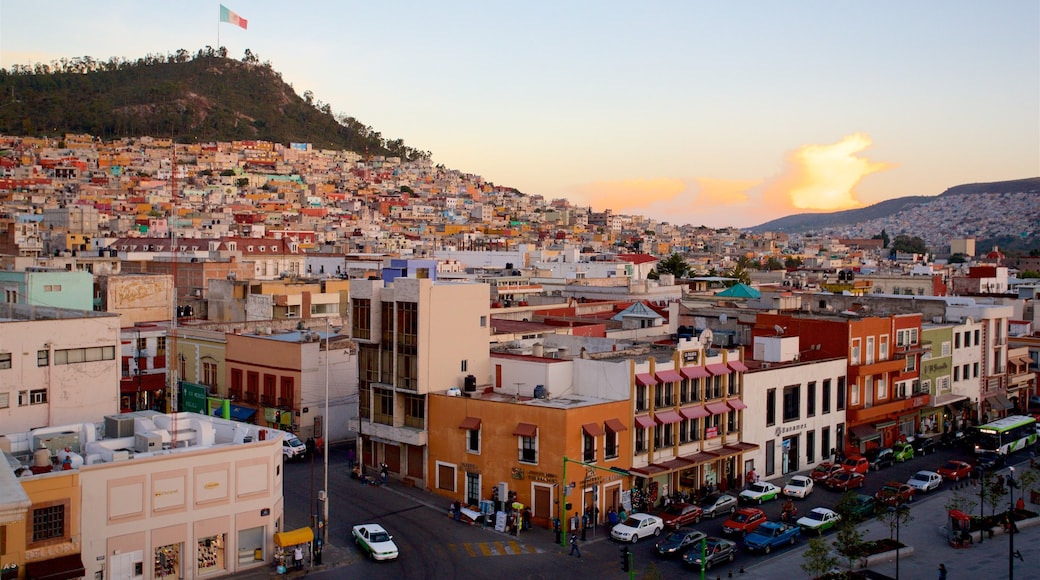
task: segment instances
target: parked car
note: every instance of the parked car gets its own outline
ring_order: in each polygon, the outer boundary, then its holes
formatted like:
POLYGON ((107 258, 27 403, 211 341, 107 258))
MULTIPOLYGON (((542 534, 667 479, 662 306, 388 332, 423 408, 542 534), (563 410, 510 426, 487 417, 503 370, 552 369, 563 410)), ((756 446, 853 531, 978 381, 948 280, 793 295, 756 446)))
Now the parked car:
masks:
POLYGON ((619 523, 612 528, 611 533, 611 537, 618 541, 635 543, 643 538, 651 536, 659 536, 664 528, 664 522, 659 516, 643 513, 633 513, 623 522, 619 523))
POLYGON ((1028 401, 1028 412, 1032 414, 1040 414, 1040 395, 1030 395, 1028 401))
POLYGON ((706 537, 706 533, 690 528, 679 528, 671 532, 656 544, 655 548, 658 554, 665 557, 678 555, 684 552, 692 546, 700 544, 706 537))
POLYGON ((758 482, 749 485, 739 493, 739 499, 746 502, 761 504, 765 501, 774 500, 779 496, 782 490, 774 484, 767 482, 758 482))
POLYGON ((380 524, 369 523, 352 526, 352 535, 356 544, 374 560, 390 560, 398 558, 399 552, 397 545, 393 541, 393 537, 380 524))
POLYGON ((915 489, 915 492, 922 493, 939 489, 941 486, 943 478, 939 473, 931 471, 923 470, 915 473, 906 483, 915 489))
POLYGON ((300 460, 304 459, 307 453, 307 446, 294 434, 290 433, 286 433, 282 440, 283 460, 288 461, 300 460))
POLYGON ((904 462, 914 458, 914 448, 908 443, 902 442, 898 442, 893 446, 894 460, 897 462, 904 462))
POLYGON ((756 529, 767 520, 764 511, 758 508, 741 508, 731 515, 723 524, 723 533, 727 535, 733 535, 738 534, 745 536, 756 529))
POLYGON ((731 562, 735 559, 736 549, 736 543, 726 539, 715 537, 707 537, 703 560, 701 550, 687 550, 683 557, 683 562, 698 569, 702 568, 702 561, 704 569, 709 569, 713 566, 722 562, 727 561, 731 562))
POLYGON ((822 462, 815 467, 810 473, 810 478, 817 482, 822 482, 838 472, 843 471, 842 465, 829 462, 822 462))
POLYGON ((848 458, 843 462, 842 466, 845 471, 851 471, 864 474, 868 472, 870 467, 868 458, 862 456, 853 456, 848 458))
POLYGON ((796 523, 806 532, 815 532, 819 534, 837 525, 842 519, 840 515, 831 509, 821 507, 817 507, 806 513, 806 515, 798 519, 796 523))
POLYGON ((847 491, 856 488, 862 488, 865 482, 865 476, 861 473, 849 471, 843 471, 826 480, 825 485, 828 489, 847 491))
POLYGON ((689 524, 695 524, 700 522, 704 511, 698 506, 687 503, 674 503, 665 508, 658 515, 664 522, 665 526, 674 529, 689 524))
POLYGON ((726 512, 732 513, 736 510, 738 502, 736 497, 728 494, 715 492, 707 495, 701 500, 700 506, 703 511, 703 517, 707 517, 711 518, 721 513, 726 512))
POLYGON ((993 451, 982 451, 977 454, 978 460, 978 466, 985 470, 993 470, 1002 468, 1006 465, 1007 459, 1006 455, 993 451))
POLYGON ((792 476, 783 489, 783 495, 803 499, 807 497, 812 493, 814 486, 813 480, 809 477, 801 475, 792 476))
POLYGON ((871 517, 875 514, 876 508, 876 499, 872 496, 860 493, 856 493, 851 499, 847 507, 849 517, 856 519, 866 519, 871 517))
POLYGON ((794 545, 797 539, 801 534, 800 526, 779 522, 766 521, 753 532, 748 534, 744 539, 745 547, 752 551, 760 550, 767 554, 776 548, 786 544, 794 545))
POLYGON ((896 481, 891 481, 883 485, 875 494, 875 498, 879 503, 890 506, 893 506, 913 501, 914 492, 914 488, 908 484, 896 481))
POLYGON ((876 448, 867 452, 866 455, 868 458, 872 469, 877 470, 887 467, 891 467, 895 463, 893 448, 876 448))
POLYGON ((938 448, 939 440, 938 436, 923 436, 919 435, 914 437, 910 442, 911 446, 913 447, 915 456, 919 455, 922 456, 935 452, 938 448))
POLYGON ((944 447, 952 447, 956 448, 967 449, 971 447, 971 438, 965 430, 955 430, 943 434, 940 438, 940 445, 944 447))
POLYGON ((939 467, 936 471, 945 478, 956 482, 962 479, 969 478, 973 467, 967 462, 956 460, 951 460, 939 467))

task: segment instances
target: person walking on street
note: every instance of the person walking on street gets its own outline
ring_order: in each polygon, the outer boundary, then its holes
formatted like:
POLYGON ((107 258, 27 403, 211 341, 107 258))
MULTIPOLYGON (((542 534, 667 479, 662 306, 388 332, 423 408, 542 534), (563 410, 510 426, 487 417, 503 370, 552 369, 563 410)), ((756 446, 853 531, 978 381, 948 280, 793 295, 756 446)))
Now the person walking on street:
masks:
POLYGON ((938 580, 947 580, 947 571, 944 564, 940 563, 938 567, 938 580))
POLYGON ((577 553, 578 558, 582 558, 581 557, 580 549, 578 545, 578 537, 576 533, 572 533, 570 538, 571 552, 567 555, 571 556, 577 553))
POLYGON ((294 549, 293 555, 294 561, 294 568, 297 570, 301 570, 303 567, 303 551, 300 545, 296 545, 294 549))
POLYGON ((388 476, 388 465, 384 463, 381 463, 380 468, 381 481, 384 486, 387 482, 388 476))

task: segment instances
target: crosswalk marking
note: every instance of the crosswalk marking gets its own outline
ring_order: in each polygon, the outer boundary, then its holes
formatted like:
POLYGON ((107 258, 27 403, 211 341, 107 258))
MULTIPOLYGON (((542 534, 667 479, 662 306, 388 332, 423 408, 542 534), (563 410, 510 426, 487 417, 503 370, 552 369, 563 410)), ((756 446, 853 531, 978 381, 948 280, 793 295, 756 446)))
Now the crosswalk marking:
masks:
POLYGON ((464 553, 470 557, 480 557, 505 556, 542 553, 540 552, 544 551, 533 545, 521 544, 513 539, 507 542, 497 541, 473 543, 448 544, 447 548, 451 553, 456 554, 464 553))

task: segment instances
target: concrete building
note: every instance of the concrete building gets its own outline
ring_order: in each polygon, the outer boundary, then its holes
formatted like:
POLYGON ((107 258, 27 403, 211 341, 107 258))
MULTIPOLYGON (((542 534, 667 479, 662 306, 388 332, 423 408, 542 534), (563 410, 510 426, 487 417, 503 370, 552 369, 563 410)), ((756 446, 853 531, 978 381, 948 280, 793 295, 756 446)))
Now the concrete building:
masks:
POLYGON ((23 304, 46 307, 85 310, 94 310, 93 295, 93 276, 87 272, 30 267, 19 271, 0 271, 0 295, 5 303, 23 304))
POLYGON ((95 292, 98 302, 98 310, 118 314, 124 327, 131 327, 139 323, 146 323, 160 321, 169 321, 175 314, 173 310, 175 290, 172 275, 132 274, 124 275, 95 275, 95 292))
POLYGON ((23 431, 48 425, 100 420, 104 416, 118 413, 120 364, 118 358, 120 339, 119 317, 113 314, 79 310, 37 307, 20 304, 0 304, 0 434, 23 431))

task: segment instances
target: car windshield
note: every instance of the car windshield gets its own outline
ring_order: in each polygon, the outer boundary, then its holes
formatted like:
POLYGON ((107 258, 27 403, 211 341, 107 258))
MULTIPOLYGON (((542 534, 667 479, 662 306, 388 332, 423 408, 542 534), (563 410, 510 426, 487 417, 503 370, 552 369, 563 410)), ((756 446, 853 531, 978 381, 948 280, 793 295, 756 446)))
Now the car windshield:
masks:
POLYGON ((815 467, 813 471, 824 472, 829 471, 832 467, 832 465, 826 464, 822 464, 815 467))
POLYGON ((709 507, 713 505, 718 502, 721 497, 720 495, 710 495, 705 497, 701 504, 703 506, 709 507))
POLYGON ((748 486, 749 491, 756 492, 764 492, 768 489, 765 485, 759 484, 750 484, 752 485, 748 486))
POLYGON ((638 528, 641 524, 642 520, 637 518, 631 517, 625 520, 624 525, 630 527, 634 528, 638 528))
POLYGON ((296 436, 288 436, 285 440, 290 446, 294 447, 298 447, 304 445, 300 441, 296 436))
POLYGON ((834 479, 841 481, 849 479, 853 476, 850 472, 843 472, 836 475, 834 479))
POLYGON ((744 522, 748 519, 749 515, 744 513, 737 513, 732 516, 732 520, 736 522, 744 522))
POLYGON ((680 542, 684 540, 691 532, 683 530, 674 531, 664 538, 666 542, 680 542))
POLYGON ((665 509, 664 513, 672 515, 681 515, 685 510, 684 506, 671 505, 665 509))
POLYGON ((825 518, 825 514, 821 512, 814 511, 809 512, 806 516, 807 519, 821 521, 825 518))
POLYGON ((793 487, 801 487, 806 485, 806 482, 802 480, 796 479, 792 479, 792 480, 788 482, 788 486, 793 487))
POLYGON ((389 535, 385 532, 376 532, 371 535, 370 541, 375 542, 386 542, 390 540, 389 535))
POLYGON ((912 480, 919 481, 927 481, 930 479, 929 475, 921 473, 915 473, 911 478, 912 480))
POLYGON ((957 470, 961 467, 958 463, 954 462, 949 462, 943 466, 944 469, 951 470, 957 470))
POLYGON ((858 459, 850 458, 845 461, 845 465, 851 466, 855 466, 859 463, 858 459))

